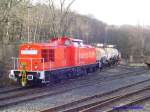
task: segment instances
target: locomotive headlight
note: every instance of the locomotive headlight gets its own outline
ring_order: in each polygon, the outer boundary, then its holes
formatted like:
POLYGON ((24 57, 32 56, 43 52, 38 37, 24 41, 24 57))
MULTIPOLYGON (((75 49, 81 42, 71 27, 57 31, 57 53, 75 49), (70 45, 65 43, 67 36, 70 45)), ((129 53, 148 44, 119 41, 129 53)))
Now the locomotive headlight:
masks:
POLYGON ((19 77, 21 77, 22 76, 20 72, 19 77))
POLYGON ((33 67, 36 69, 39 67, 36 65, 33 67))

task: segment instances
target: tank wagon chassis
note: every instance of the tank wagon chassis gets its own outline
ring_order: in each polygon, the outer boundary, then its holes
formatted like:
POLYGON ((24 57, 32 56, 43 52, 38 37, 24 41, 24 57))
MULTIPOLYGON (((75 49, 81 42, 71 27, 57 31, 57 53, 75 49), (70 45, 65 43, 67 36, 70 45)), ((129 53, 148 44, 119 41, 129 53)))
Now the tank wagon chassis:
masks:
MULTIPOLYGON (((78 66, 68 67, 60 68, 56 69, 44 70, 44 59, 42 59, 43 61, 43 70, 39 71, 33 71, 31 68, 31 71, 21 70, 17 70, 17 69, 19 65, 19 61, 17 61, 21 58, 14 58, 13 56, 13 67, 14 69, 10 71, 9 78, 14 80, 16 81, 24 87, 27 86, 31 86, 40 84, 44 84, 58 82, 63 79, 66 79, 75 77, 79 76, 86 75, 89 73, 91 73, 97 70, 101 64, 97 63, 90 64, 78 66)), ((32 65, 32 60, 33 62, 34 58, 29 58, 27 59, 31 60, 31 67, 32 65)), ((35 59, 37 59, 36 57, 35 59)), ((51 68, 50 66, 49 68, 51 68)))

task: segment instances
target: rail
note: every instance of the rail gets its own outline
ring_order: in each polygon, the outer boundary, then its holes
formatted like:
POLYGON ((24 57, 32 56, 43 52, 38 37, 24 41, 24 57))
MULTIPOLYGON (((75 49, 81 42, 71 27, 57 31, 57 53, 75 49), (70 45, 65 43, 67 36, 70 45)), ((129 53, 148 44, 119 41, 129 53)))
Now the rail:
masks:
MULTIPOLYGON (((45 69, 45 65, 44 58, 20 58, 12 57, 13 63, 13 67, 11 67, 15 70, 17 70, 19 66, 19 60, 21 59, 25 59, 30 60, 30 64, 31 72, 33 69, 32 70, 33 65, 33 60, 39 60, 37 59, 42 60, 42 68, 43 72, 45 69)), ((50 65, 51 67, 51 64, 50 65)))

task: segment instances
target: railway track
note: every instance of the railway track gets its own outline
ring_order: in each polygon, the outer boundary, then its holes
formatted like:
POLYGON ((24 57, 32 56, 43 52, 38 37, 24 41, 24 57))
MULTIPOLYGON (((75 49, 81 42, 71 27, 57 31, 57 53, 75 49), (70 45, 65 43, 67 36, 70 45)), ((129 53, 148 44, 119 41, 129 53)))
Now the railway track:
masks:
POLYGON ((75 101, 65 104, 51 108, 41 111, 42 112, 79 112, 92 112, 94 111, 105 112, 103 111, 108 112, 114 110, 114 107, 120 106, 124 106, 137 101, 145 99, 150 97, 149 92, 150 94, 150 79, 148 80, 142 81, 125 87, 116 89, 116 90, 111 91, 107 93, 101 94, 99 94, 85 98, 75 101))
MULTIPOLYGON (((0 94, 10 93, 9 92, 17 92, 17 91, 20 91, 25 89, 28 89, 28 88, 24 88, 19 86, 10 86, 10 87, 6 87, 5 89, 4 87, 0 88, 0 94)), ((118 68, 124 69, 124 70, 129 70, 129 71, 134 72, 133 70, 131 70, 132 69, 126 66, 122 65, 117 66, 118 68)), ((103 73, 110 69, 110 68, 105 68, 102 72, 99 73, 103 73)), ((102 77, 102 78, 107 78, 107 76, 105 76, 105 74, 104 75, 101 75, 100 79, 102 77)), ((87 77, 91 77, 94 78, 93 76, 89 75, 87 77)), ((122 73, 115 76, 121 75, 122 73)), ((115 68, 115 67, 111 67, 111 68, 115 68)), ((92 75, 95 74, 94 72, 92 75)), ((146 69, 144 69, 145 71, 146 69)), ((141 70, 139 70, 140 72, 141 70)), ((80 80, 82 80, 81 78, 80 80)), ((136 72, 136 71, 135 71, 136 72)), ((128 73, 128 72, 127 72, 128 73)))
MULTIPOLYGON (((114 110, 118 111, 121 110, 132 109, 132 105, 131 107, 127 106, 130 105, 130 104, 144 100, 148 98, 150 98, 150 94, 149 96, 150 91, 150 87, 145 87, 147 88, 143 88, 143 89, 136 92, 131 93, 127 94, 126 94, 122 96, 121 95, 115 98, 110 99, 106 101, 102 102, 101 103, 97 102, 94 104, 90 106, 89 107, 82 110, 79 112, 89 112, 94 111, 105 112, 103 111, 107 112, 116 111, 114 110)), ((142 109, 142 107, 139 107, 139 109, 142 109)))
POLYGON ((12 86, 14 87, 10 87, 4 88, 5 87, 1 88, 0 89, 0 94, 4 94, 10 92, 21 90, 25 89, 22 87, 18 87, 14 86, 16 87, 12 86))
MULTIPOLYGON (((112 76, 107 79, 104 80, 103 78, 101 79, 100 80, 101 76, 98 77, 91 80, 86 80, 83 82, 77 85, 73 83, 71 83, 72 85, 73 86, 69 85, 69 87, 65 87, 69 84, 68 83, 64 83, 60 88, 60 84, 57 85, 57 84, 51 88, 47 87, 43 88, 36 88, 28 90, 29 89, 21 91, 17 92, 15 90, 14 94, 10 93, 9 94, 11 95, 2 95, 2 97, 0 93, 0 108, 3 107, 5 107, 11 105, 17 104, 22 102, 27 101, 34 99, 43 97, 50 96, 63 93, 68 91, 72 91, 71 90, 80 88, 88 86, 94 83, 101 83, 107 81, 113 80, 127 76, 129 74, 133 74, 129 76, 131 76, 144 73, 148 71, 146 70, 142 70, 144 71, 132 71, 127 73, 123 73, 121 74, 115 75, 115 77, 112 76), (127 75, 124 75, 125 74, 127 75), (74 86, 75 85, 77 86, 74 86)), ((79 83, 78 80, 77 82, 79 83)))
MULTIPOLYGON (((129 94, 127 94, 123 96, 118 96, 118 97, 108 101, 102 104, 96 104, 96 105, 91 107, 87 109, 82 111, 83 112, 87 112, 92 110, 93 112, 93 110, 96 111, 101 111, 99 112, 103 111, 108 112, 117 110, 117 111, 121 110, 125 110, 127 106, 128 109, 132 109, 132 105, 131 108, 127 105, 129 105, 137 102, 142 101, 148 98, 150 98, 150 94, 149 96, 150 91, 150 87, 146 87, 148 88, 143 88, 143 90, 139 90, 139 91, 129 94), (122 104, 120 103, 125 102, 122 104), (117 106, 114 106, 115 105, 117 106)), ((143 109, 143 107, 139 107, 139 109, 143 109)), ((138 110, 138 105, 137 108, 138 110)), ((133 108, 134 110, 134 107, 133 108)))
MULTIPOLYGON (((0 94, 4 94, 5 93, 18 91, 26 89, 29 89, 27 88, 29 87, 25 88, 18 86, 12 86, 8 87, 4 88, 5 87, 0 88, 0 94)), ((101 72, 99 73, 101 73, 105 72, 111 68, 106 68, 101 72)), ((129 69, 125 66, 124 66, 120 68, 123 69, 127 69, 127 70, 129 69)), ((86 76, 89 77, 91 76, 92 77, 91 75, 86 76)), ((103 77, 105 75, 100 75, 103 77)), ((93 72, 92 76, 94 74, 93 72)), ((119 65, 118 67, 120 67, 119 65)), ((112 68, 114 68, 113 66, 112 68)), ((130 69, 130 71, 131 71, 131 70, 130 69)), ((82 79, 81 78, 81 80, 82 80, 82 79)))

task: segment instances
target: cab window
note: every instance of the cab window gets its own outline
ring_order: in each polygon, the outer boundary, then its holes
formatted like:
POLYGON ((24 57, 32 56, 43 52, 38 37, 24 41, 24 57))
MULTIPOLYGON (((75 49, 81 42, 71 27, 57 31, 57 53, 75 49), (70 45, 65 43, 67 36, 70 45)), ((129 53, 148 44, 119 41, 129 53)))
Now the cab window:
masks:
POLYGON ((64 45, 68 46, 72 44, 71 43, 69 40, 66 40, 64 43, 64 45))
POLYGON ((73 45, 76 47, 78 47, 80 45, 78 41, 73 41, 73 45))
POLYGON ((43 59, 41 61, 42 63, 44 58, 44 62, 51 62, 49 61, 54 62, 55 60, 55 56, 54 49, 44 49, 41 51, 41 55, 43 59))

